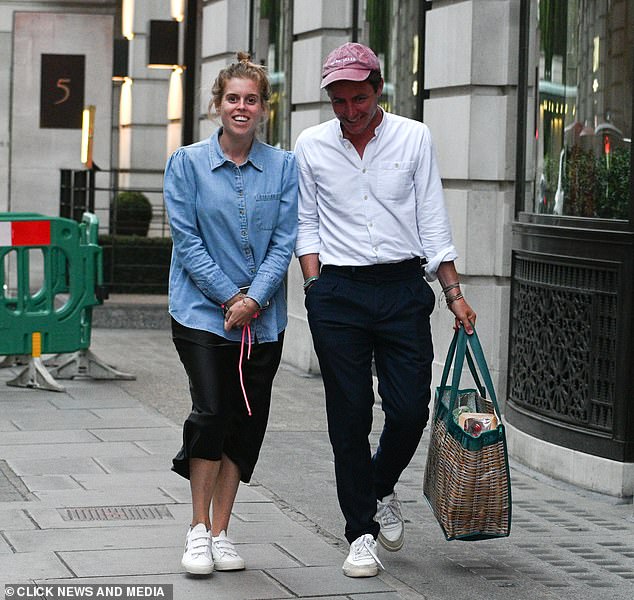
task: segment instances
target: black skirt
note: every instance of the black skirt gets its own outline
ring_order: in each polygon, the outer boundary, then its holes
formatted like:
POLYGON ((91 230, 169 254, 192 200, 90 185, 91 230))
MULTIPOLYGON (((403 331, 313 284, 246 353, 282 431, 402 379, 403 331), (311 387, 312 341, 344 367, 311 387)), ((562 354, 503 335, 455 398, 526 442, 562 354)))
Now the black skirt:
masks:
POLYGON ((189 480, 189 458, 198 458, 213 460, 221 460, 223 453, 239 467, 242 482, 248 483, 255 468, 267 426, 273 380, 280 364, 283 341, 283 332, 279 334, 277 342, 252 344, 250 358, 247 359, 247 345, 245 341, 242 363, 242 380, 247 399, 243 395, 239 372, 241 344, 206 331, 188 328, 172 319, 172 338, 188 376, 192 405, 192 411, 185 421, 183 429, 183 446, 173 460, 172 470, 189 480))

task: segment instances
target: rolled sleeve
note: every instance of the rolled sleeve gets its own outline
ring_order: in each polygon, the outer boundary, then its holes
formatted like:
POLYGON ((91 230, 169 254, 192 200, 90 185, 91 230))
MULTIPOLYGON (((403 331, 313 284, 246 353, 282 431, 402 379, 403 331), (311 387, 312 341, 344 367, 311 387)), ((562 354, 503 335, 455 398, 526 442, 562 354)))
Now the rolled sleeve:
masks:
POLYGON ((454 260, 459 257, 453 245, 449 247, 441 250, 432 257, 428 257, 425 267, 425 276, 428 281, 435 281, 437 278, 437 271, 441 263, 454 260))
POLYGON ((427 280, 432 281, 437 278, 436 272, 442 262, 455 260, 458 256, 453 242, 448 214, 446 208, 441 180, 436 160, 430 133, 425 126, 419 157, 415 180, 417 199, 417 219, 424 256, 427 262, 425 269, 427 280))

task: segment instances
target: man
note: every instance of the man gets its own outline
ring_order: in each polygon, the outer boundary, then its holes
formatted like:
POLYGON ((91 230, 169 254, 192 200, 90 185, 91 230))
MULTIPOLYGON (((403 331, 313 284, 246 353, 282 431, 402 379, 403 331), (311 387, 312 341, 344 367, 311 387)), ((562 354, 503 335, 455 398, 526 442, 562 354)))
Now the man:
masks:
POLYGON ((357 43, 346 43, 330 53, 323 66, 321 87, 326 89, 336 118, 304 131, 298 138, 295 149, 299 171, 299 227, 296 251, 303 273, 309 324, 324 383, 329 434, 334 454, 338 498, 346 522, 345 534, 352 547, 342 569, 350 577, 375 576, 381 564, 377 554, 376 538, 389 551, 398 551, 403 545, 405 527, 394 486, 415 453, 428 418, 433 354, 429 317, 436 299, 425 279, 440 279, 449 309, 455 314, 456 327, 463 326, 469 334, 476 316, 461 294, 454 262, 456 258, 429 130, 424 124, 385 112, 378 105, 384 84, 377 57, 370 48, 357 43), (376 452, 372 456, 369 441, 374 400, 372 374, 374 358, 385 423, 376 452))

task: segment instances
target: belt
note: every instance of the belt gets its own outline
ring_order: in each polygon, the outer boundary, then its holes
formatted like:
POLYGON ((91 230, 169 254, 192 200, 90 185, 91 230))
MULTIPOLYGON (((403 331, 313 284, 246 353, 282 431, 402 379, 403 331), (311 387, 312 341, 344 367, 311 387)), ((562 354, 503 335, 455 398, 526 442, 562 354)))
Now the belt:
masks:
POLYGON ((423 262, 421 258, 417 257, 403 261, 394 263, 386 263, 370 265, 353 266, 325 265, 322 268, 322 273, 332 273, 349 278, 363 280, 395 280, 404 279, 421 274, 423 270, 423 262))

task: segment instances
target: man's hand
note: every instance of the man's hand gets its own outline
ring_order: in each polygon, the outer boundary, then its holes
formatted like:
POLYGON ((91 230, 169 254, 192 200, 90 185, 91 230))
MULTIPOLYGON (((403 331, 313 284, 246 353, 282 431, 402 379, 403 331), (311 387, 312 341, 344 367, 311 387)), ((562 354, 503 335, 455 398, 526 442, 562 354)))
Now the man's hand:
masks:
POLYGON ((473 324, 475 324, 477 314, 469 305, 464 298, 460 298, 451 302, 448 307, 455 316, 454 330, 458 330, 460 327, 464 327, 467 334, 471 335, 473 332, 473 324))

